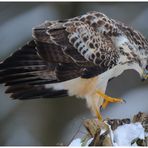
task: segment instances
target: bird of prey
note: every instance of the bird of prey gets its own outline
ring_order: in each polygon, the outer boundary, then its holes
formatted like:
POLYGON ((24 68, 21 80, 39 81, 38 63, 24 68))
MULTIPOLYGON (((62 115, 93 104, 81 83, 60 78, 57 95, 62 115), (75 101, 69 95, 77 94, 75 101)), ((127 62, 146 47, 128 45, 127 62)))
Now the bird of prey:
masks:
POLYGON ((104 109, 110 102, 123 102, 123 100, 119 98, 114 98, 110 97, 105 94, 106 88, 109 80, 122 74, 125 70, 132 69, 138 72, 142 79, 147 79, 148 75, 148 40, 146 40, 142 34, 121 22, 111 19, 104 14, 99 12, 93 11, 80 16, 65 20, 50 21, 46 21, 38 26, 34 27, 32 30, 32 35, 33 39, 21 48, 16 51, 6 59, 0 63, 0 83, 4 83, 7 86, 6 93, 11 93, 12 98, 21 100, 25 99, 48 98, 60 97, 68 95, 86 99, 88 106, 94 114, 101 120, 100 109, 101 105, 104 109))

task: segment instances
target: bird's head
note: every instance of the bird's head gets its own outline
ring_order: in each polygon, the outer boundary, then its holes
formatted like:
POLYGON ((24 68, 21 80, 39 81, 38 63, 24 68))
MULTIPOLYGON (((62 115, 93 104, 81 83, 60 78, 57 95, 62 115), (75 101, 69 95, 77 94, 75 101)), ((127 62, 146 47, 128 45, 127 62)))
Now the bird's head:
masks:
POLYGON ((142 80, 144 80, 148 79, 148 49, 144 49, 144 50, 140 52, 139 61, 141 62, 139 64, 142 70, 141 76, 142 80))
POLYGON ((140 75, 141 76, 141 80, 143 81, 147 79, 148 79, 148 54, 147 50, 143 49, 140 50, 142 51, 135 52, 134 56, 133 57, 133 61, 134 65, 133 63, 133 69, 137 71, 140 75))
POLYGON ((145 67, 144 68, 142 78, 143 76, 143 80, 144 80, 148 79, 148 61, 147 59, 147 63, 145 67))

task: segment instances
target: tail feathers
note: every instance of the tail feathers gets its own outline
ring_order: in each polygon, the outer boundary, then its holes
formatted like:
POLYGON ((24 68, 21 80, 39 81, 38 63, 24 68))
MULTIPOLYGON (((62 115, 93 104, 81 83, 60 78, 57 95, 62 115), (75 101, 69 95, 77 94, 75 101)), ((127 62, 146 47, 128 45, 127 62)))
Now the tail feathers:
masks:
POLYGON ((36 51, 36 46, 34 41, 31 41, 13 54, 5 60, 4 61, 0 63, 0 83, 4 83, 6 87, 7 85, 6 93, 11 93, 11 97, 15 99, 27 99, 46 98, 61 97, 67 95, 67 91, 65 90, 53 90, 52 88, 48 88, 44 87, 46 86, 45 84, 53 83, 57 82, 57 78, 55 72, 54 73, 56 64, 51 63, 51 64, 45 61, 39 57, 36 51))
POLYGON ((65 90, 54 90, 51 88, 47 88, 43 85, 34 86, 28 85, 21 85, 19 86, 14 86, 8 87, 8 90, 7 88, 6 93, 12 93, 11 96, 11 98, 16 99, 24 100, 27 99, 31 99, 46 98, 51 98, 62 97, 67 96, 67 91, 65 90))

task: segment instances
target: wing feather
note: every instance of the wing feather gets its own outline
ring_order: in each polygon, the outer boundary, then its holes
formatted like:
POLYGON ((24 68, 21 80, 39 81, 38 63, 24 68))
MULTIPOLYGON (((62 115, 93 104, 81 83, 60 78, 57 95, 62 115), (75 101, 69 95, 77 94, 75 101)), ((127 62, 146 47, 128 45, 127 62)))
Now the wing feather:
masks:
MULTIPOLYGON (((47 59, 43 57, 41 59, 41 56, 37 53, 36 46, 37 46, 35 42, 31 41, 20 49, 14 53, 0 64, 0 83, 5 83, 5 86, 8 86, 6 93, 12 93, 11 97, 15 99, 25 99, 45 97, 59 97, 65 95, 67 95, 67 91, 63 89, 64 90, 54 90, 51 88, 46 88, 46 84, 54 83, 58 83, 67 80, 80 76, 80 71, 78 70, 82 69, 74 63, 70 58, 65 56, 68 59, 66 60, 62 57, 58 56, 54 58, 49 57, 50 60, 47 61, 47 59), (69 60, 69 63, 64 63, 69 60), (61 63, 64 62, 63 64, 61 63)), ((47 48, 51 50, 52 45, 47 48)))
POLYGON ((90 22, 84 16, 71 19, 63 21, 47 21, 39 26, 33 29, 33 35, 34 41, 30 42, 17 51, 1 63, 0 64, 0 83, 4 83, 8 88, 5 93, 12 93, 11 97, 19 99, 28 99, 32 98, 61 96, 67 94, 65 89, 56 91, 51 88, 46 88, 46 84, 57 83, 70 80, 79 77, 85 78, 87 79, 98 75, 106 71, 116 65, 118 54, 112 41, 109 37, 97 31, 93 23, 92 14, 88 14, 89 18, 91 17, 90 22))

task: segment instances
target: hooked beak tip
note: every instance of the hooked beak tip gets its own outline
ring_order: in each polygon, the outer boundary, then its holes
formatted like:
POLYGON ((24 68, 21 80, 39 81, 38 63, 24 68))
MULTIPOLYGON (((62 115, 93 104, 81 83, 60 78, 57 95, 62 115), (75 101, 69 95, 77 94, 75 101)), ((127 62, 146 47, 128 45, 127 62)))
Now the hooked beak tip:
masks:
POLYGON ((142 79, 143 80, 144 80, 148 79, 148 73, 147 72, 143 72, 142 79))
POLYGON ((148 71, 147 70, 143 70, 143 72, 141 76, 141 80, 143 81, 147 79, 148 79, 148 71))

